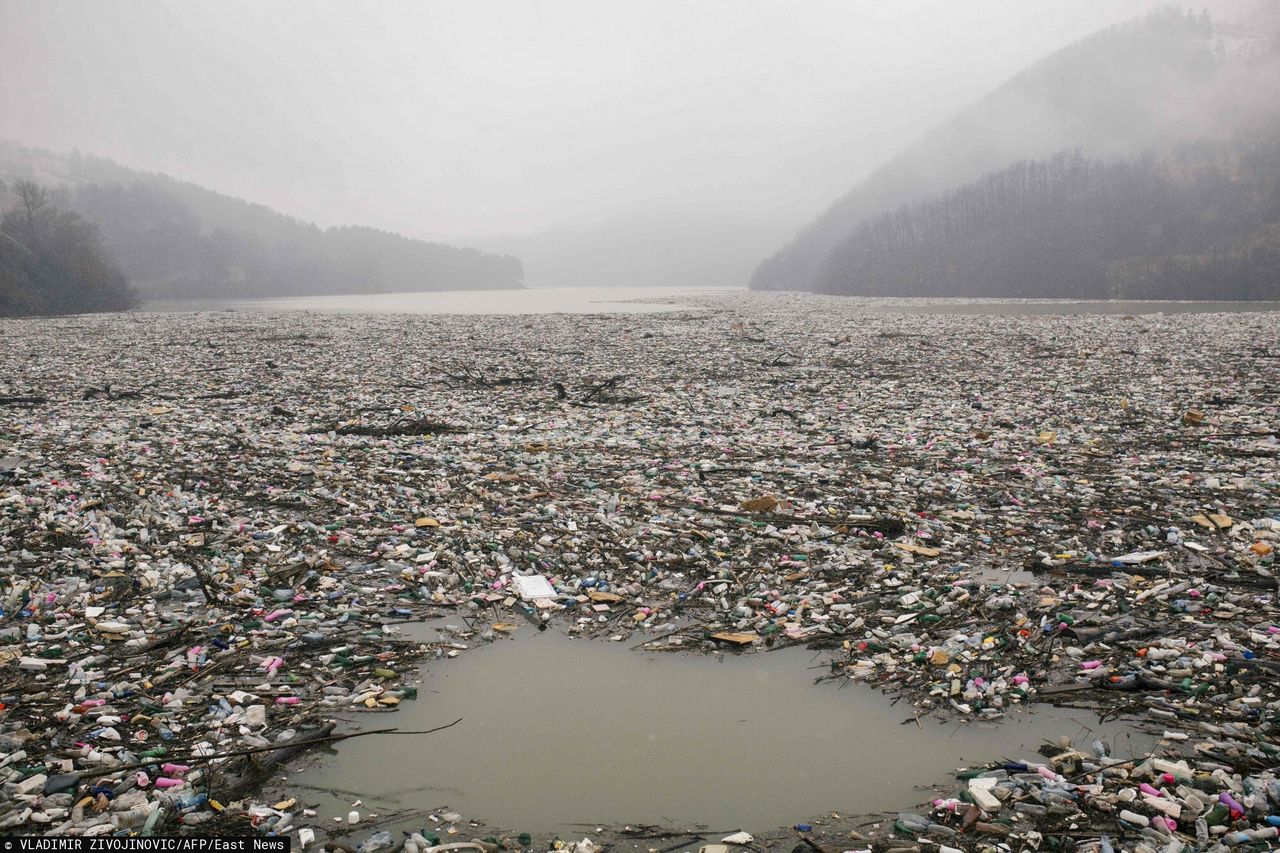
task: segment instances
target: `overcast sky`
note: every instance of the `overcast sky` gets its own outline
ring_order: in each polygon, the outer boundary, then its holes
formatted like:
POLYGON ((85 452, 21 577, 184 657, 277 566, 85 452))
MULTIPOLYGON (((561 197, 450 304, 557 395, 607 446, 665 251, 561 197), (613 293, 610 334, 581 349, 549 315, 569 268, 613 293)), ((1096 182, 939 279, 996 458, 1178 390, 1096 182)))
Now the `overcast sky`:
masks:
POLYGON ((626 0, 349 2, 0 0, 0 136, 61 151, 73 147, 259 201, 321 224, 363 223, 430 238, 484 243, 492 235, 530 233, 676 209, 731 213, 783 234, 796 228, 903 144, 1046 53, 1105 25, 1153 8, 1151 0, 796 0, 626 0))

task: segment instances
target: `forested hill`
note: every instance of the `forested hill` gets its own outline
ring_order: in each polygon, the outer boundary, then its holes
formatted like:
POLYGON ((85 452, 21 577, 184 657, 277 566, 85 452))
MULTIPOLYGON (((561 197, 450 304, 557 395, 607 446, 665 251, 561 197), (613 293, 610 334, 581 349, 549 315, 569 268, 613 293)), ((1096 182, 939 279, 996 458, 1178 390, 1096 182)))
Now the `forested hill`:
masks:
POLYGON ((1047 159, 1021 162, 940 196, 865 221, 828 256, 815 285, 823 292, 880 296, 933 296, 1170 299, 1280 299, 1280 129, 1227 141, 1181 145, 1162 160, 1151 156, 1104 162, 1072 151, 1047 159))
POLYGON ((97 224, 104 247, 143 298, 204 298, 522 287, 523 269, 518 258, 419 240, 367 227, 321 228, 269 208, 162 175, 135 171, 107 160, 75 153, 63 155, 0 142, 0 208, 9 208, 14 201, 11 189, 18 180, 33 180, 50 189, 52 202, 97 224))
MULTIPOLYGON (((1280 74, 1276 73, 1275 39, 1257 37, 1256 30, 1218 31, 1207 16, 1168 10, 1092 35, 1038 62, 907 149, 847 193, 786 246, 759 266, 750 283, 754 289, 807 290, 831 286, 825 270, 828 255, 866 219, 953 188, 1021 160, 1046 158, 1065 150, 1079 150, 1093 159, 1131 158, 1153 148, 1246 127, 1280 107, 1280 74)), ((1267 35, 1275 36, 1272 20, 1258 24, 1267 35)))

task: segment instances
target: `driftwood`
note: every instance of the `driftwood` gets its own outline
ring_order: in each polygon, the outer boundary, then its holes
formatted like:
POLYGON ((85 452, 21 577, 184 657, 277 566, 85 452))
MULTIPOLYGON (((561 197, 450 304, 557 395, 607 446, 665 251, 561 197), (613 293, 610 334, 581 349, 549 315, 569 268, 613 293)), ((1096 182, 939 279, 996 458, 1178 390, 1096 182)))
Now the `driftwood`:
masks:
POLYGON ((593 385, 582 397, 580 402, 588 403, 605 391, 617 385, 624 377, 620 374, 593 385))
MULTIPOLYGON (((198 764, 289 749, 294 756, 300 749, 315 745, 374 735, 418 735, 435 733, 452 727, 461 722, 463 718, 459 718, 447 724, 425 730, 404 731, 394 728, 382 729, 336 735, 328 734, 291 740, 283 744, 273 746, 259 747, 209 755, 193 753, 166 756, 162 759, 153 758, 143 762, 76 771, 72 774, 80 779, 106 777, 155 765, 163 761, 168 762, 198 764)), ((325 724, 320 730, 331 732, 334 724, 325 724)))
POLYGON ((782 350, 772 361, 767 362, 761 361, 756 363, 765 368, 776 367, 791 367, 800 359, 796 354, 782 350), (784 359, 792 359, 788 362, 784 359))
POLYGON ((808 833, 801 832, 797 832, 801 840, 816 853, 829 853, 828 849, 820 845, 811 838, 808 833))
POLYGON ((244 756, 246 767, 234 780, 221 787, 220 793, 228 800, 236 799, 238 795, 251 789, 259 782, 268 777, 282 765, 321 739, 330 736, 336 724, 331 722, 325 724, 315 731, 315 736, 296 743, 292 741, 273 751, 259 762, 252 754, 244 756))
POLYGON ((141 397, 143 391, 156 383, 152 382, 141 386, 137 389, 123 390, 115 390, 110 383, 104 384, 101 388, 87 387, 82 396, 82 400, 91 400, 100 398, 112 401, 127 399, 135 399, 141 397))
POLYGON ((206 573, 199 563, 200 558, 192 553, 192 549, 188 547, 185 550, 187 559, 185 563, 191 567, 207 603, 226 603, 216 583, 206 573))
POLYGON ((808 524, 816 522, 827 527, 852 529, 879 532, 886 536, 893 537, 903 534, 906 525, 900 518, 884 517, 868 520, 843 518, 815 517, 806 517, 774 512, 754 512, 738 509, 729 510, 703 505, 665 501, 654 501, 657 505, 678 509, 692 509, 699 512, 723 516, 747 518, 763 521, 791 524, 808 524))
POLYGON ((448 379, 462 385, 485 388, 505 387, 520 384, 530 384, 537 380, 536 374, 530 373, 522 373, 518 375, 506 375, 494 377, 487 377, 482 370, 467 368, 460 373, 454 374, 446 374, 448 379))
POLYGON ((589 387, 580 398, 575 399, 571 397, 563 383, 557 381, 551 384, 556 393, 556 399, 575 406, 588 407, 597 404, 626 404, 644 401, 649 398, 639 395, 616 396, 605 393, 615 388, 625 379, 625 375, 617 375, 596 383, 589 387))
POLYGON ((402 732, 392 729, 361 732, 335 736, 331 733, 337 724, 328 722, 319 728, 313 736, 294 740, 276 747, 257 748, 230 754, 226 757, 244 757, 248 766, 222 790, 223 796, 229 799, 248 791, 267 778, 281 766, 311 746, 323 743, 330 743, 371 734, 425 734, 449 728, 461 721, 460 718, 446 725, 417 732, 402 732), (265 752, 272 753, 260 762, 254 757, 265 752))
POLYGON ((795 411, 779 407, 775 407, 767 411, 763 410, 754 416, 751 420, 752 424, 763 418, 782 416, 788 417, 794 422, 800 422, 801 418, 795 411))
POLYGON ((409 419, 405 418, 398 418, 385 425, 349 424, 341 424, 328 428, 322 428, 314 431, 321 432, 332 431, 339 435, 382 437, 405 435, 410 436, 458 433, 465 432, 462 428, 428 418, 409 419))
MULTIPOLYGON (((1161 578, 1178 577, 1170 569, 1159 566, 1138 564, 1117 566, 1080 563, 1066 563, 1059 565, 1046 565, 1036 559, 1027 563, 1028 570, 1037 574, 1075 574, 1093 577, 1108 577, 1115 573, 1119 573, 1149 578, 1161 578)), ((1228 586, 1245 586, 1273 590, 1278 588, 1277 578, 1260 575, 1228 575, 1216 574, 1207 577, 1208 582, 1228 586)), ((1188 578, 1195 573, 1187 573, 1188 578)))

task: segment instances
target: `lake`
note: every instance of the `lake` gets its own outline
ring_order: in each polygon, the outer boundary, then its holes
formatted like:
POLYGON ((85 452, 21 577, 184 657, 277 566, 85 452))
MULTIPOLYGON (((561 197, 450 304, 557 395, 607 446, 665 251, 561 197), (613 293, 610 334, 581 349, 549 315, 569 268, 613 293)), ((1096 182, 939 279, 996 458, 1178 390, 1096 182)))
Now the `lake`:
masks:
POLYGON ((242 311, 306 311, 324 313, 490 314, 515 315, 565 313, 649 313, 687 310, 690 306, 679 301, 694 295, 733 293, 732 289, 705 289, 674 291, 669 288, 564 287, 515 290, 451 291, 309 296, 257 299, 201 300, 161 300, 144 303, 143 310, 161 312, 233 310, 242 311))
POLYGON ((517 290, 449 291, 305 296, 273 298, 211 300, 157 300, 145 302, 142 310, 165 313, 192 311, 222 311, 405 314, 475 314, 522 315, 562 313, 652 313, 682 311, 732 302, 734 297, 753 300, 782 299, 812 300, 816 311, 826 299, 835 298, 869 314, 1054 315, 1253 312, 1280 310, 1280 302, 1069 300, 876 299, 859 297, 828 297, 794 293, 754 293, 738 288, 591 287, 560 287, 517 290))

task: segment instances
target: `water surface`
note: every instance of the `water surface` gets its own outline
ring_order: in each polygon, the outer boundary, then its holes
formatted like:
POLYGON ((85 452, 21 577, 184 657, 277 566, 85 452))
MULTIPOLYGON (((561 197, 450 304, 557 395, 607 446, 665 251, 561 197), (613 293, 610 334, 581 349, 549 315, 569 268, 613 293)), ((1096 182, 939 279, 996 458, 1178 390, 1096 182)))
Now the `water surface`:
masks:
POLYGON ((305 296, 273 298, 202 300, 158 300, 145 303, 142 310, 161 312, 222 310, 258 311, 306 311, 322 313, 497 314, 512 315, 563 313, 650 313, 687 310, 692 306, 679 300, 690 295, 731 291, 691 289, 681 291, 658 287, 561 287, 514 290, 449 291, 305 296))
MULTIPOLYGON (((143 310, 161 312, 227 310, 275 312, 453 314, 484 314, 517 315, 561 313, 652 313, 690 310, 702 307, 702 297, 713 296, 769 299, 771 294, 751 294, 740 288, 598 287, 557 287, 504 290, 412 292, 231 299, 146 301, 143 310)), ((851 313, 889 314, 1034 315, 1226 313, 1280 310, 1280 302, 974 299, 907 299, 851 297, 819 297, 808 294, 784 293, 776 297, 813 301, 814 310, 826 310, 818 300, 833 299, 848 306, 851 313)))
MULTIPOLYGON (((327 825, 360 797, 367 812, 446 808, 513 832, 583 832, 577 823, 705 824, 714 830, 768 831, 831 811, 852 814, 911 807, 929 795, 923 787, 947 781, 955 767, 1009 757, 1034 757, 1042 738, 1081 737, 1096 723, 1086 712, 1045 707, 995 724, 942 724, 925 718, 917 728, 913 708, 863 685, 812 684, 825 670, 813 653, 799 647, 760 654, 712 656, 631 651, 623 644, 570 639, 553 630, 540 634, 522 627, 519 638, 465 651, 459 658, 428 664, 418 700, 404 703, 395 715, 354 715, 368 727, 429 728, 462 717, 459 725, 435 735, 361 738, 337 745, 337 756, 292 777, 327 825)), ((1150 740, 1120 736, 1116 753, 1149 746, 1150 740)), ((1108 738, 1126 730, 1122 723, 1097 729, 1108 738)))

